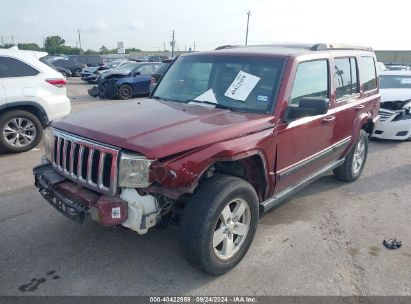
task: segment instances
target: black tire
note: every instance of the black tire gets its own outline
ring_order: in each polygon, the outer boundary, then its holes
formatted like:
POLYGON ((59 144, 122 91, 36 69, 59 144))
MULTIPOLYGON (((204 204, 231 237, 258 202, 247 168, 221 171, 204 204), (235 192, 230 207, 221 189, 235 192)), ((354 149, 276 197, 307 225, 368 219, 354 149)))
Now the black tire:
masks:
POLYGON ((122 85, 121 85, 118 91, 118 95, 120 99, 125 100, 129 99, 133 97, 133 91, 131 86, 126 84, 122 85))
POLYGON ((66 78, 68 77, 68 74, 64 71, 59 72, 66 78))
POLYGON ((75 69, 73 73, 73 76, 78 77, 82 76, 81 75, 81 69, 75 69))
POLYGON ((366 162, 368 151, 368 135, 365 131, 361 129, 356 141, 351 150, 346 157, 344 163, 338 167, 333 171, 335 177, 341 181, 350 182, 357 180, 360 176, 364 168, 366 162), (361 141, 364 145, 364 152, 363 159, 361 165, 358 170, 354 170, 354 165, 356 150, 361 141))
MULTIPOLYGON (((193 266, 202 270, 212 275, 220 275, 230 270, 240 262, 247 252, 253 240, 256 230, 259 215, 258 210, 258 199, 254 188, 247 182, 242 179, 235 177, 223 175, 215 175, 201 184, 189 201, 184 209, 180 224, 179 245, 181 252, 193 266), (236 238, 234 231, 230 236, 235 244, 238 239, 241 243, 234 255, 226 259, 220 258, 215 251, 213 243, 213 237, 218 225, 221 221, 222 212, 227 204, 238 198, 239 198, 248 204, 247 216, 249 223, 247 232, 243 240, 236 238)), ((246 216, 244 212, 240 218, 237 218, 238 222, 246 216)), ((219 245, 223 246, 223 242, 219 245)))
MULTIPOLYGON (((36 116, 29 112, 21 110, 11 110, 13 111, 6 112, 0 116, 0 151, 7 153, 15 153, 28 151, 32 149, 37 146, 41 139, 43 135, 43 127, 40 121, 36 116), (4 133, 6 125, 14 118, 21 118, 25 121, 31 122, 34 127, 33 131, 29 131, 25 134, 32 135, 35 133, 33 140, 24 146, 18 147, 9 143, 7 140, 7 136, 4 133)), ((9 134, 8 138, 10 138, 9 134)))

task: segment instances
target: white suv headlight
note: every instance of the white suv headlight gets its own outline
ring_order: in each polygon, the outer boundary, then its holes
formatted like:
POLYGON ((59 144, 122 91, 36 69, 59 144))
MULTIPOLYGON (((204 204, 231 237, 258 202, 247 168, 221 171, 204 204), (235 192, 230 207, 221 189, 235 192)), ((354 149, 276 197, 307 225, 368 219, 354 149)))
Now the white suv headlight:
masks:
POLYGON ((53 148, 54 138, 53 132, 51 128, 52 127, 47 127, 44 132, 44 141, 45 153, 46 159, 51 162, 52 162, 53 156, 54 146, 53 148))
POLYGON ((122 153, 120 158, 119 171, 119 187, 136 188, 145 188, 150 185, 149 178, 149 169, 152 161, 147 159, 143 156, 124 153, 122 153))

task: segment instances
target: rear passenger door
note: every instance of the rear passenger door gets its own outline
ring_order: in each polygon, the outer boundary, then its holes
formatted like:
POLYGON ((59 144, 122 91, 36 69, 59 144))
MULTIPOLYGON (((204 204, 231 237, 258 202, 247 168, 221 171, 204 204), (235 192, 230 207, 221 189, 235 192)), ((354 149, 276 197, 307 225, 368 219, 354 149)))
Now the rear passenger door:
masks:
POLYGON ((334 136, 337 141, 350 141, 352 134, 353 126, 356 116, 360 113, 363 106, 360 103, 360 95, 358 77, 358 65, 356 57, 339 57, 334 59, 334 70, 333 74, 334 92, 333 105, 335 113, 336 121, 334 136))
MULTIPOLYGON (((297 185, 303 180, 323 168, 332 161, 336 157, 332 147, 335 143, 333 136, 335 124, 335 117, 330 109, 327 114, 298 118, 288 123, 282 122, 278 125, 277 166, 277 176, 275 194, 297 185)), ((330 63, 328 59, 317 60, 302 62, 298 65, 294 81, 288 101, 288 105, 298 105, 299 101, 302 97, 313 97, 330 98, 330 63)))

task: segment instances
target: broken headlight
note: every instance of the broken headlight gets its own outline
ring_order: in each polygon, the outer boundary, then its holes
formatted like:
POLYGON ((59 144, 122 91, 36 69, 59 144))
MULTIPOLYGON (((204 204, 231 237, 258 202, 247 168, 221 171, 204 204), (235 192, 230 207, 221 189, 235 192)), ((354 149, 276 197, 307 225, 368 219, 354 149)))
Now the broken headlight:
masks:
POLYGON ((152 161, 140 155, 130 154, 126 153, 122 153, 121 155, 119 167, 119 187, 136 188, 145 188, 150 185, 149 178, 149 174, 150 166, 152 161))

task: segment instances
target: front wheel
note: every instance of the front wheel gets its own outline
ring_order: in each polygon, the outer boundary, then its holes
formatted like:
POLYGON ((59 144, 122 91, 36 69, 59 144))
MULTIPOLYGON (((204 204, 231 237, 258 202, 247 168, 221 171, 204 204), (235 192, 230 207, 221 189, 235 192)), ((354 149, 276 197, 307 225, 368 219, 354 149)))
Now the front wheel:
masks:
POLYGON ((364 130, 360 130, 360 132, 356 142, 349 153, 346 157, 344 163, 338 167, 333 171, 335 177, 340 180, 348 182, 352 182, 359 178, 364 168, 366 161, 368 153, 368 134, 364 130))
POLYGON ((221 175, 215 175, 201 184, 186 206, 183 212, 179 242, 182 254, 196 267, 212 275, 220 275, 230 270, 240 262, 247 252, 254 238, 258 219, 258 200, 255 190, 248 182, 236 177, 221 175))
POLYGON ((81 69, 75 69, 73 74, 75 75, 73 76, 80 77, 81 75, 81 69))
POLYGON ((118 93, 119 98, 124 100, 132 98, 133 94, 133 91, 131 86, 126 84, 120 86, 118 93))

